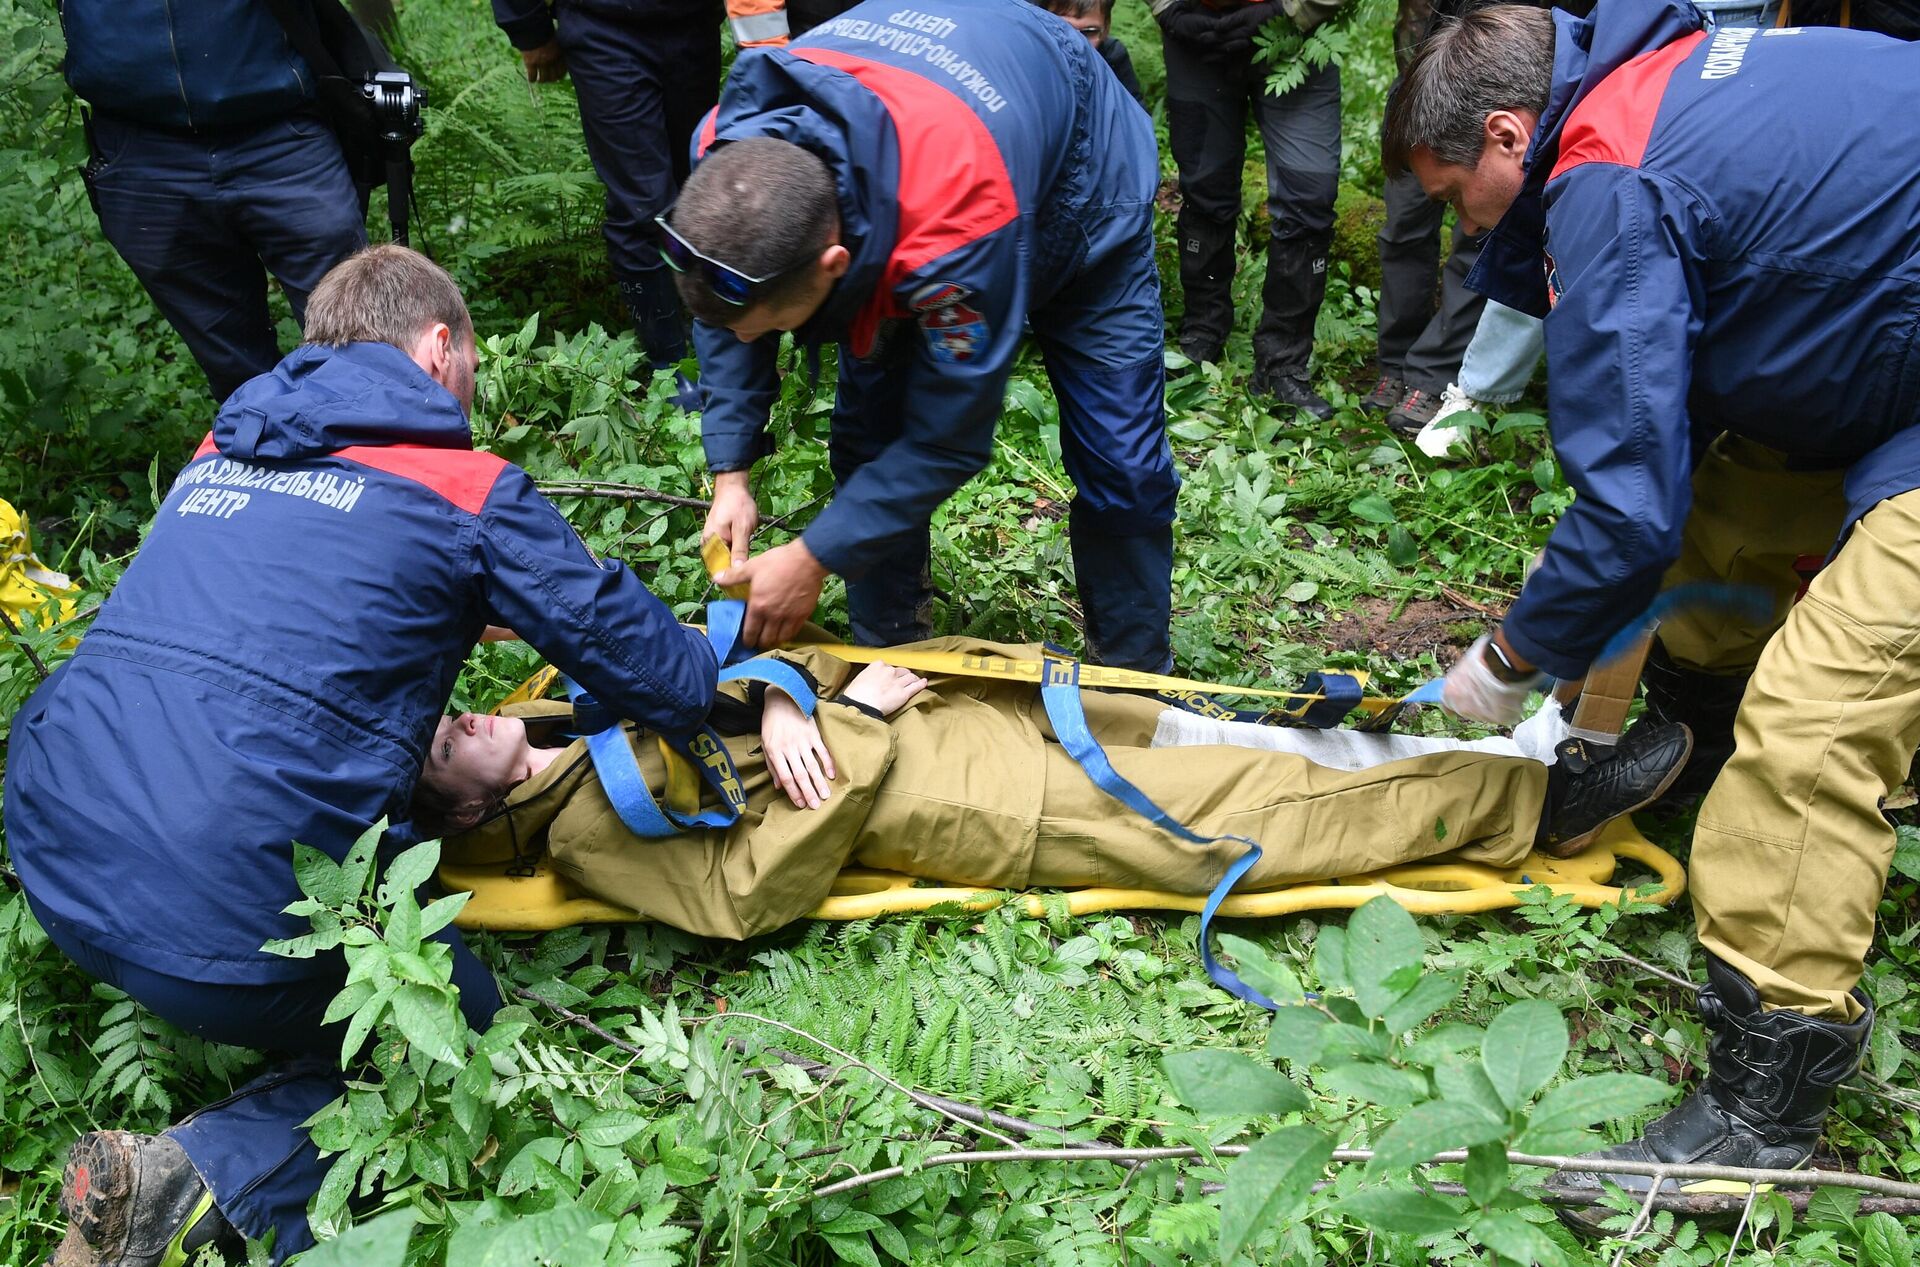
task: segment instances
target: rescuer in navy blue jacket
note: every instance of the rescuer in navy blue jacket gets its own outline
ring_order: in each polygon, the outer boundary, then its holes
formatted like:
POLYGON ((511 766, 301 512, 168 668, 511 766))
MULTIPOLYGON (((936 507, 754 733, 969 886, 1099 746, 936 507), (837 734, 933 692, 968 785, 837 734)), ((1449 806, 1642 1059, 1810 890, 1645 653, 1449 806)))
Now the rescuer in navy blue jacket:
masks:
MULTIPOLYGON (((491 0, 495 20, 521 55, 528 81, 539 84, 572 76, 589 157, 605 188, 603 232, 611 271, 651 368, 673 369, 689 354, 684 319, 672 282, 654 243, 653 219, 672 203, 689 167, 688 147, 694 128, 718 98, 721 59, 718 0, 568 0, 491 0)), ((677 400, 685 408, 698 408, 698 390, 682 379, 677 400)))
MULTIPOLYGON (((152 532, 73 655, 25 704, 12 727, 5 790, 6 841, 33 911, 52 940, 82 967, 179 1026, 217 1041, 316 1059, 317 1065, 276 1068, 236 1096, 156 1138, 97 1133, 77 1143, 63 1199, 75 1235, 106 1235, 127 1220, 101 1216, 119 1178, 139 1175, 131 1238, 163 1245, 207 1190, 218 1214, 197 1223, 191 1247, 235 1228, 256 1240, 277 1228, 276 1261, 311 1244, 305 1209, 327 1168, 298 1125, 339 1093, 340 1026, 321 1019, 343 979, 339 953, 294 960, 264 953, 262 943, 308 931, 281 908, 298 899, 291 846, 297 840, 338 860, 380 818, 402 819, 456 677, 475 640, 489 624, 514 630, 612 709, 666 735, 689 734, 705 717, 717 679, 714 655, 621 564, 597 562, 523 470, 471 447, 474 336, 460 292, 438 267, 403 247, 377 246, 338 266, 313 294, 309 342, 233 396, 159 508, 152 532)), ((485 1030, 499 999, 488 973, 447 930, 468 1024, 485 1030)), ((66 1262, 120 1262, 127 1245, 91 1244, 66 1262)))
POLYGON ((364 207, 334 134, 315 110, 314 77, 266 5, 249 0, 197 0, 190 4, 127 4, 113 0, 61 0, 66 79, 91 109, 88 129, 91 157, 82 174, 104 234, 129 265, 206 374, 216 401, 278 362, 281 353, 267 304, 267 272, 278 280, 298 321, 308 294, 330 267, 365 243, 364 207))
POLYGON ((705 399, 703 437, 717 492, 706 530, 731 545, 735 576, 754 585, 743 634, 759 646, 783 641, 812 613, 826 572, 845 575, 855 637, 882 646, 928 633, 928 524, 937 507, 991 459, 994 430, 1026 322, 1040 344, 1059 404, 1063 460, 1078 489, 1069 524, 1091 656, 1144 670, 1167 667, 1171 530, 1178 484, 1164 432, 1162 318, 1151 227, 1158 166, 1151 124, 1082 36, 1026 0, 941 0, 921 8, 865 3, 782 49, 744 53, 697 145, 702 154, 663 239, 696 322, 705 399), (780 330, 804 344, 838 343, 840 378, 830 454, 838 492, 798 540, 747 560, 748 540, 759 516, 747 472, 766 451, 780 330))
MULTIPOLYGON (((1709 976, 1701 1011, 1714 1036, 1707 1084, 1619 1152, 1632 1158, 1785 1168, 1805 1164, 1838 1085, 1856 1066, 1873 1014, 1858 986, 1896 836, 1879 805, 1905 779, 1920 737, 1920 184, 1920 47, 1867 33, 1817 28, 1703 28, 1699 12, 1679 0, 1603 0, 1589 20, 1504 5, 1472 13, 1425 44, 1389 117, 1388 155, 1472 222, 1495 225, 1472 278, 1492 299, 1545 317, 1553 442, 1576 497, 1504 622, 1448 675, 1444 699, 1465 715, 1508 722, 1538 674, 1580 678, 1611 636, 1648 609, 1662 585, 1733 582, 1774 598, 1764 618, 1696 608, 1664 620, 1648 683, 1648 716, 1713 728, 1701 696, 1732 693, 1715 756, 1726 760, 1699 810, 1692 852, 1692 893, 1709 976), (1797 574, 1832 552, 1809 585, 1797 574)), ((1590 1192, 1601 1180, 1588 1173, 1555 1180, 1590 1192)))

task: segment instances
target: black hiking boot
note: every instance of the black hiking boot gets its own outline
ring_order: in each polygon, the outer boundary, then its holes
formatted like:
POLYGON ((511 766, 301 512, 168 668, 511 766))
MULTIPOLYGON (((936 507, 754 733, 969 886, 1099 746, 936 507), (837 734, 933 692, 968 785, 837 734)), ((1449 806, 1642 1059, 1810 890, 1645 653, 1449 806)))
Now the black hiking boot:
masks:
POLYGON ((1333 407, 1313 389, 1305 376, 1280 372, 1256 372, 1250 386, 1255 394, 1269 398, 1268 412, 1283 419, 1290 418, 1295 412, 1304 413, 1319 421, 1325 421, 1333 417, 1333 407))
MULTIPOLYGON (((1754 986, 1738 970, 1708 954, 1708 983, 1698 994, 1699 1013, 1711 1034, 1707 1080, 1678 1106, 1647 1126, 1641 1138, 1586 1155, 1605 1159, 1794 1170, 1806 1164, 1818 1140, 1836 1087, 1856 1070, 1875 1015, 1872 1003, 1857 987, 1853 993, 1866 1009, 1858 1021, 1843 1023, 1782 1010, 1764 1011, 1754 986)), ((1651 1188, 1652 1177, 1571 1171, 1554 1174, 1543 1186, 1550 1196, 1579 1199, 1598 1195, 1608 1182, 1643 1200, 1651 1188)), ((1565 1205, 1559 1209, 1561 1219, 1576 1230, 1595 1232, 1618 1212, 1598 1205, 1565 1205)), ((1688 1181, 1666 1179, 1662 1187, 1675 1193, 1689 1190, 1688 1181)))
POLYGON ((121 1131, 86 1133, 71 1147, 64 1175, 59 1204, 68 1221, 67 1233, 48 1261, 48 1267, 184 1267, 208 1244, 231 1261, 245 1261, 245 1242, 214 1206, 212 1195, 178 1143, 166 1135, 150 1136, 121 1131))
POLYGON ((1610 752, 1576 738, 1565 739, 1556 750, 1556 763, 1549 769, 1546 799, 1534 849, 1555 858, 1568 858, 1584 849, 1611 820, 1649 805, 1668 789, 1687 763, 1692 746, 1691 734, 1683 724, 1632 728, 1610 752))
POLYGON ((1183 378, 1195 372, 1200 365, 1217 363, 1224 358, 1224 348, 1219 344, 1203 339, 1189 339, 1178 342, 1179 351, 1191 363, 1186 366, 1168 369, 1167 377, 1171 382, 1183 378))
POLYGON ((1359 402, 1362 411, 1371 414, 1384 414, 1396 408, 1408 391, 1405 381, 1390 372, 1382 371, 1370 393, 1359 402))
POLYGON ((1439 408, 1441 393, 1419 388, 1410 388, 1386 416, 1386 425, 1394 432, 1408 436, 1416 436, 1435 416, 1439 408))
POLYGON ((1656 638, 1652 646, 1642 676, 1646 709, 1627 734, 1644 725, 1686 724, 1694 736, 1694 750, 1684 773, 1650 809, 1659 814, 1679 814, 1703 798, 1734 751, 1734 722, 1751 674, 1724 676, 1686 669, 1675 663, 1656 638))

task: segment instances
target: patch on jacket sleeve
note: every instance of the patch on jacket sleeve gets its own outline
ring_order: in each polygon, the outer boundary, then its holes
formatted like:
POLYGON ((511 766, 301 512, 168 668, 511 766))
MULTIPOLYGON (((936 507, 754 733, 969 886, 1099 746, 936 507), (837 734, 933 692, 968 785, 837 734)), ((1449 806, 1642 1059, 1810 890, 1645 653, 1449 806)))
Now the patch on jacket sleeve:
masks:
POLYGON ((962 364, 973 360, 984 348, 989 333, 983 314, 965 302, 972 293, 967 287, 948 282, 934 282, 921 287, 911 296, 910 305, 927 340, 929 351, 936 361, 948 364, 962 364))
POLYGON ((1563 292, 1563 287, 1553 256, 1549 253, 1543 253, 1543 261, 1549 309, 1555 308, 1563 292))

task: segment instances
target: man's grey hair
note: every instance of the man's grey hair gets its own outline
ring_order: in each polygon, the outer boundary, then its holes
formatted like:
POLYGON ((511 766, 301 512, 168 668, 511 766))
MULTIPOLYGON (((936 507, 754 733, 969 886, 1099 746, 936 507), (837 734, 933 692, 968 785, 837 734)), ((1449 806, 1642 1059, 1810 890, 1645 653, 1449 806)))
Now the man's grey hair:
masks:
POLYGON ((1405 172, 1413 149, 1424 146, 1440 163, 1476 168, 1485 145, 1485 118, 1497 111, 1543 113, 1551 86, 1555 29, 1549 10, 1521 4, 1494 4, 1472 10, 1441 27, 1418 47, 1388 105, 1383 136, 1383 161, 1389 175, 1405 172))
POLYGON ((377 244, 358 251, 332 268, 312 291, 306 310, 304 337, 310 343, 333 347, 355 342, 383 342, 410 352, 422 333, 436 324, 446 323, 457 341, 471 341, 473 330, 470 314, 460 291, 446 271, 416 251, 393 244, 377 244))
MULTIPOLYGON (((801 146, 773 138, 753 137, 716 147, 697 165, 683 187, 670 218, 675 231, 698 251, 749 277, 780 278, 755 294, 754 306, 779 300, 804 283, 808 270, 798 267, 825 250, 839 229, 839 211, 834 179, 825 162, 801 146)), ((716 297, 698 268, 674 277, 682 298, 696 317, 718 326, 738 319, 742 310, 716 297)))

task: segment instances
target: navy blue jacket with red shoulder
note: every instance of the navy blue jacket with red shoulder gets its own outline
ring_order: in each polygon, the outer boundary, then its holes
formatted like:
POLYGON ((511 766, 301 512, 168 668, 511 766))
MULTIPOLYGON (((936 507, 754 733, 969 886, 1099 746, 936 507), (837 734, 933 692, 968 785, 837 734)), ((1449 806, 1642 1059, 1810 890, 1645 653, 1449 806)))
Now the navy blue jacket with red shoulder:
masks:
MULTIPOLYGON (((1151 123, 1076 29, 1027 0, 942 0, 922 10, 874 0, 815 28, 786 48, 741 53, 715 113, 695 137, 696 157, 714 145, 762 135, 793 142, 818 155, 834 173, 851 265, 818 313, 794 335, 802 344, 841 343, 843 356, 873 357, 892 338, 914 341, 899 418, 874 419, 875 430, 899 436, 846 483, 804 534, 811 552, 832 571, 857 577, 878 550, 919 526, 991 457, 993 433, 1026 318, 1114 251, 1118 237, 1143 232, 1141 218, 1108 213, 1151 205, 1159 165, 1151 123)), ((698 323, 696 338, 706 399, 702 431, 709 465, 716 471, 747 469, 766 449, 765 425, 777 390, 777 335, 742 345, 728 330, 698 323)), ((1137 334, 1140 360, 1158 358, 1158 329, 1137 334)))
POLYGON ((1690 430, 1747 436, 1809 467, 1848 469, 1849 524, 1880 500, 1920 486, 1920 179, 1920 46, 1861 32, 1822 28, 1702 31, 1700 14, 1681 0, 1605 0, 1587 20, 1555 10, 1557 36, 1551 97, 1531 142, 1521 196, 1484 249, 1470 284, 1506 304, 1546 317, 1552 439, 1577 500, 1552 533, 1543 565, 1511 609, 1504 629, 1519 653, 1559 677, 1579 677, 1608 637, 1652 601, 1663 572, 1677 556, 1690 501, 1690 430))
POLYGON ((623 564, 597 562, 522 469, 474 449, 461 406, 396 347, 368 342, 337 349, 303 346, 229 398, 206 442, 163 501, 151 533, 72 657, 30 698, 14 722, 6 771, 5 824, 12 861, 38 911, 77 939, 166 973, 203 981, 256 982, 313 972, 313 964, 263 956, 262 942, 306 930, 280 910, 298 897, 289 847, 296 840, 338 857, 379 817, 403 819, 429 742, 465 657, 485 624, 507 625, 621 715, 676 736, 697 727, 712 702, 717 664, 703 636, 685 629, 623 564))

